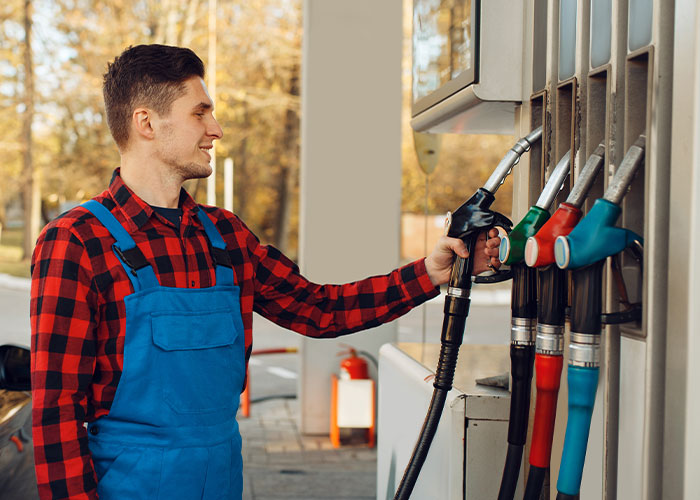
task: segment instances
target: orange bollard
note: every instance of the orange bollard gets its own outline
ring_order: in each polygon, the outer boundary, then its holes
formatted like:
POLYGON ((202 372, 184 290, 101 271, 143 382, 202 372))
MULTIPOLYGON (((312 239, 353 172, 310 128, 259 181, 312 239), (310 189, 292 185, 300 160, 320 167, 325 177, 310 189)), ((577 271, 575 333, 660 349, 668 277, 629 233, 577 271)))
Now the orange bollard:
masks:
POLYGON ((338 448, 341 446, 340 437, 340 430, 337 424, 338 410, 337 406, 338 386, 338 378, 335 374, 331 374, 331 401, 330 439, 334 448, 338 448))
POLYGON ((245 418, 250 418, 250 372, 248 370, 246 387, 245 388, 241 395, 241 416, 245 418))
MULTIPOLYGON (((240 415, 245 418, 250 418, 250 376, 251 378, 250 370, 248 370, 246 387, 241 394, 240 409, 240 415)), ((298 349, 295 347, 288 347, 284 348, 275 348, 255 350, 251 352, 251 355, 277 354, 290 353, 297 353, 298 349)))

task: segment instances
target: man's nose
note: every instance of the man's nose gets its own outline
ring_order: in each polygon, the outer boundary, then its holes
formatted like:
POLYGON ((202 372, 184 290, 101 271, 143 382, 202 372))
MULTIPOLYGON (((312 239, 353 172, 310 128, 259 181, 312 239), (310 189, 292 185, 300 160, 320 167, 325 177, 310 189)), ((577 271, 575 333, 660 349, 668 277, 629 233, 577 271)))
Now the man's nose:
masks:
POLYGON ((213 137, 215 139, 221 139, 223 135, 223 131, 217 120, 214 117, 211 123, 207 132, 209 136, 213 137))

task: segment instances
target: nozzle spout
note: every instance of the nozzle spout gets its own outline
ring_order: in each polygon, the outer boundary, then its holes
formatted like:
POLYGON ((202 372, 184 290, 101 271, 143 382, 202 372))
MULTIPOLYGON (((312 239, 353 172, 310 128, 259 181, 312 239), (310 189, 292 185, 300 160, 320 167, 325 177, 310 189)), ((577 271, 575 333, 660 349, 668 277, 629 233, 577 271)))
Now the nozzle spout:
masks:
POLYGON ((494 195, 505 179, 511 172, 513 168, 519 161, 523 153, 529 151, 532 145, 541 140, 542 132, 542 127, 539 127, 526 136, 518 140, 503 158, 482 188, 494 195))
POLYGON ((580 173, 566 201, 570 205, 580 209, 583 202, 604 162, 605 152, 604 144, 600 144, 590 156, 580 173))
POLYGON ((619 205, 627 190, 631 184, 638 168, 642 163, 644 159, 645 141, 645 136, 641 134, 636 141, 630 148, 625 155, 612 180, 603 197, 604 199, 613 203, 619 205))
POLYGON ((561 189, 564 182, 569 175, 570 165, 570 151, 568 151, 557 164, 539 197, 535 205, 544 210, 548 210, 557 194, 561 189))

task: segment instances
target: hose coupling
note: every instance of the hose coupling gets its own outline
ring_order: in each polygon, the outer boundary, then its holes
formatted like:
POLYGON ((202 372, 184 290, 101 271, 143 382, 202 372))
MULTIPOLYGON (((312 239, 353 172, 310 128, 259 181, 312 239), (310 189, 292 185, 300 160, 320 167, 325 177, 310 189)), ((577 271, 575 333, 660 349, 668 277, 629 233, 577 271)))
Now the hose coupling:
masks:
POLYGON ((531 149, 531 144, 526 137, 522 137, 516 142, 511 149, 520 156, 531 149))
POLYGON ((563 355, 564 347, 564 326, 558 325, 550 325, 537 323, 536 346, 536 353, 539 354, 555 356, 559 356, 563 355))
POLYGON ((512 317, 511 336, 511 345, 531 346, 535 344, 536 318, 524 318, 512 317))
POLYGON ((449 286, 447 290, 447 295, 452 297, 463 298, 469 298, 470 296, 470 290, 456 287, 449 286))
POLYGON ((600 366, 600 335, 588 334, 571 332, 569 348, 569 365, 581 367, 587 367, 591 368, 600 366))

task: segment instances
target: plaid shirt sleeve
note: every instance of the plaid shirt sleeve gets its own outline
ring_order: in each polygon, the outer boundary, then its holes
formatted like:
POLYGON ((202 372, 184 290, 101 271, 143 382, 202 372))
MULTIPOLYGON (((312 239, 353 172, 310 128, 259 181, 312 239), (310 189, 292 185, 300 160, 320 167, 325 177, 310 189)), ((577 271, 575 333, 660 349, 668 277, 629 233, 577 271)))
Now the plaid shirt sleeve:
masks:
POLYGON ((421 259, 393 271, 386 275, 374 276, 358 281, 341 285, 320 285, 310 282, 300 274, 297 266, 274 247, 261 245, 251 233, 249 248, 252 252, 255 269, 255 311, 282 326, 306 336, 321 338, 330 338, 348 334, 377 326, 395 319, 427 300, 439 294, 439 289, 432 284, 425 268, 425 260, 421 259))
POLYGON ((35 449, 35 460, 39 492, 41 499, 96 499, 96 478, 88 447, 87 433, 84 424, 87 408, 87 396, 95 366, 95 342, 94 338, 96 293, 92 282, 89 258, 85 248, 69 227, 51 224, 40 235, 32 260, 31 321, 32 333, 31 346, 32 360, 33 434, 35 449))

